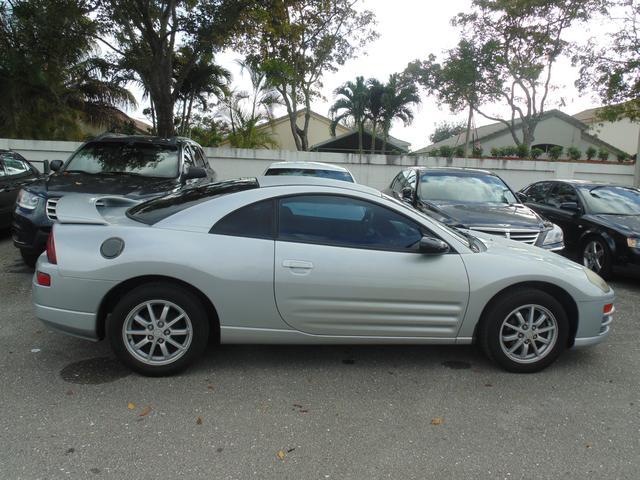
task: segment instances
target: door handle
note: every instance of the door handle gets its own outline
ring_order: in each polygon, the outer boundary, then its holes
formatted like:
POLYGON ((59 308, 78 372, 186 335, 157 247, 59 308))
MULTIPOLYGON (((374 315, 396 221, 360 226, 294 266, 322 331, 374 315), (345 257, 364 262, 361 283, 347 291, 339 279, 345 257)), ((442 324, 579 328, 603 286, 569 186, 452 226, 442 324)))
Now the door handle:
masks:
POLYGON ((293 260, 285 260, 282 262, 282 266, 286 268, 297 269, 302 269, 309 270, 313 268, 313 263, 307 261, 293 260))

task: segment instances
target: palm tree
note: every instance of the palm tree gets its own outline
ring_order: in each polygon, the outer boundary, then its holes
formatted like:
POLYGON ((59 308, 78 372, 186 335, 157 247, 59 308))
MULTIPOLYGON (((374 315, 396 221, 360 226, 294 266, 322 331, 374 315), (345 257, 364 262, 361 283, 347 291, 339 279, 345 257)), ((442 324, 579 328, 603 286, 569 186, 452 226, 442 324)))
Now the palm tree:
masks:
POLYGON ((391 74, 385 88, 385 90, 382 96, 382 118, 383 139, 382 152, 385 153, 390 129, 393 121, 397 119, 403 121, 405 127, 412 123, 414 116, 411 106, 416 105, 420 103, 420 99, 416 85, 405 81, 397 74, 391 74))
POLYGON ((377 127, 382 117, 383 109, 383 95, 385 91, 385 87, 381 82, 373 78, 367 80, 368 93, 367 112, 367 118, 371 123, 372 134, 371 149, 371 153, 375 154, 375 149, 377 133, 377 127))
POLYGON ((252 85, 251 104, 251 118, 257 117, 261 109, 268 119, 272 121, 274 106, 283 105, 282 97, 274 86, 269 83, 265 72, 257 67, 244 60, 236 60, 236 63, 240 66, 241 76, 244 72, 248 73, 252 85))
POLYGON ((358 130, 359 153, 363 154, 363 137, 364 123, 367 117, 368 94, 368 90, 363 77, 358 75, 355 83, 350 81, 335 90, 334 95, 339 97, 331 107, 329 111, 332 117, 332 122, 330 127, 332 136, 335 136, 338 123, 348 119, 352 120, 358 130))

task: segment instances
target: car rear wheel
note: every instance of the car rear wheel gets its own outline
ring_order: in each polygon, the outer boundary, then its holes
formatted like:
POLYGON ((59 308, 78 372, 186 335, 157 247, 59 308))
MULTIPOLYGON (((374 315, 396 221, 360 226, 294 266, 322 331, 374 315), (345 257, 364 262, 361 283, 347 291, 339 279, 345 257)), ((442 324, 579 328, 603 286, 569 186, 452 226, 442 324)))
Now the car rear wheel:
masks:
POLYGON ((605 241, 600 238, 594 237, 590 238, 584 243, 582 255, 583 265, 598 274, 603 278, 607 279, 611 277, 612 267, 611 253, 605 241))
POLYGON ((541 290, 523 290, 512 291, 496 300, 484 315, 479 332, 479 341, 487 356, 508 371, 520 373, 532 373, 542 370, 555 361, 566 347, 569 328, 569 323, 562 305, 551 295, 541 290))
POLYGON ((205 350, 209 335, 209 324, 206 312, 197 296, 183 287, 166 283, 154 283, 138 287, 124 296, 114 309, 108 321, 107 331, 112 348, 116 355, 133 370, 144 375, 153 376, 171 375, 184 369, 199 357, 205 350))

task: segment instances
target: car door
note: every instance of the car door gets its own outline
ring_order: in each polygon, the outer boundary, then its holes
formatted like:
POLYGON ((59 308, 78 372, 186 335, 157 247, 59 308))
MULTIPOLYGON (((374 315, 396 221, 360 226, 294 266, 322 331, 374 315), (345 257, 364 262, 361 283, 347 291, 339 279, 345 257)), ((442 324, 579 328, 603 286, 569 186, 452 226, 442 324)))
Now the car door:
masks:
POLYGON ((468 278, 460 255, 454 252, 431 256, 418 253, 417 243, 424 233, 435 236, 420 225, 390 208, 366 200, 337 195, 301 195, 281 198, 278 207, 279 218, 275 252, 275 296, 278 309, 284 321, 293 328, 309 334, 349 336, 422 337, 451 338, 455 337, 463 319, 469 296, 468 278))
POLYGON ((572 185, 562 182, 554 182, 553 186, 547 195, 543 203, 544 217, 556 224, 563 230, 565 244, 569 247, 576 246, 579 241, 581 231, 580 222, 581 213, 584 211, 583 206, 574 187, 572 185), (573 204, 577 205, 577 209, 570 210, 565 207, 569 204, 573 204))

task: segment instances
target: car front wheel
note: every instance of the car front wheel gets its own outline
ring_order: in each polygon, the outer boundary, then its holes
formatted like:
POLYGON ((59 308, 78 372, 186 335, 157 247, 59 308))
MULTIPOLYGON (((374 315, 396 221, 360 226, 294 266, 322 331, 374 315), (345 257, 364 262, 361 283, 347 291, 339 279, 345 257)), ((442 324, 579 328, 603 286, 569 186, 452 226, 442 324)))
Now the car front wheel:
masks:
POLYGON ((532 373, 542 370, 555 361, 566 347, 569 328, 567 316, 561 304, 551 295, 542 291, 525 289, 505 294, 492 304, 484 316, 479 331, 479 341, 487 356, 508 371, 523 373, 532 373))
POLYGON ((593 237, 588 239, 584 244, 582 255, 583 265, 606 279, 611 278, 612 266, 611 253, 605 241, 600 238, 593 237))
POLYGON ((116 306, 109 318, 107 331, 112 348, 119 359, 133 370, 144 375, 153 376, 171 375, 184 369, 203 353, 206 347, 209 334, 209 324, 206 313, 199 298, 188 290, 179 286, 162 283, 154 283, 139 287, 126 294, 116 306))

